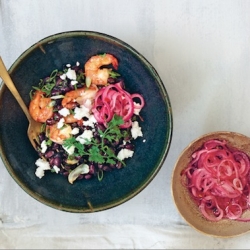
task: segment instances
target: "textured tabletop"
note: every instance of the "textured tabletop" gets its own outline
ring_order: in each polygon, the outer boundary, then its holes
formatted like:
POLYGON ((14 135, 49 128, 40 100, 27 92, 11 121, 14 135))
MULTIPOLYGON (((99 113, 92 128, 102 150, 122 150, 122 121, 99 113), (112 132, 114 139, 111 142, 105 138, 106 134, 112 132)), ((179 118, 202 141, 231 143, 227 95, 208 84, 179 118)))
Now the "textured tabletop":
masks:
POLYGON ((172 141, 168 156, 160 171, 150 184, 135 197, 120 206, 101 212, 86 214, 77 214, 59 211, 44 205, 26 194, 13 180, 0 159, 0 248, 17 249, 39 248, 60 249, 68 248, 73 249, 193 249, 239 249, 250 248, 250 234, 227 239, 206 236, 187 225, 177 211, 171 195, 171 177, 174 165, 180 153, 191 141, 203 134, 217 130, 234 131, 250 136, 250 0, 201 0, 197 1, 179 0, 81 0, 0 0, 0 54, 8 69, 21 53, 38 41, 50 35, 64 31, 83 30, 102 32, 118 38, 129 44, 137 50, 155 67, 166 87, 172 104, 174 125, 172 141))

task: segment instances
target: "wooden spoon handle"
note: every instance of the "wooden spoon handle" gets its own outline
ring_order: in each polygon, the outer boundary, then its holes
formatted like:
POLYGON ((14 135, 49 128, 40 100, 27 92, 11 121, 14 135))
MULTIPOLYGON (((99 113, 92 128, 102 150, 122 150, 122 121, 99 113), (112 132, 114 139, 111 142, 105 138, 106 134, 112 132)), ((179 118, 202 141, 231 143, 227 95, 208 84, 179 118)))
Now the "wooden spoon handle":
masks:
POLYGON ((0 76, 6 85, 17 101, 25 114, 28 120, 30 121, 31 119, 28 109, 21 97, 14 84, 7 70, 1 57, 0 58, 0 76))

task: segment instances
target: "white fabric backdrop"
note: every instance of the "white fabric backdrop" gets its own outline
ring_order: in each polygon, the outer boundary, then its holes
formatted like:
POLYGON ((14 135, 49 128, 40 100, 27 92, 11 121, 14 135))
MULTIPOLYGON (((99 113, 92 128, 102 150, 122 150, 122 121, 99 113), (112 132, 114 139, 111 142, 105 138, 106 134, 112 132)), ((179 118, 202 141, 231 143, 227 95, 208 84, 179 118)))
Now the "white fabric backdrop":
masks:
POLYGON ((172 143, 167 159, 159 173, 146 189, 129 201, 115 208, 92 214, 74 214, 55 210, 38 202, 24 192, 12 179, 0 160, 0 248, 36 248, 127 249, 213 249, 241 249, 248 248, 250 241, 249 234, 229 239, 215 238, 203 235, 187 225, 177 212, 171 196, 170 184, 172 171, 178 156, 188 143, 204 133, 220 130, 236 131, 250 136, 250 119, 249 115, 250 105, 250 0, 201 0, 197 1, 187 0, 128 0, 124 1, 105 0, 0 0, 0 53, 8 68, 23 51, 44 37, 60 32, 75 30, 88 30, 102 32, 116 37, 128 43, 146 57, 154 66, 163 80, 169 94, 173 110, 174 124, 172 143))

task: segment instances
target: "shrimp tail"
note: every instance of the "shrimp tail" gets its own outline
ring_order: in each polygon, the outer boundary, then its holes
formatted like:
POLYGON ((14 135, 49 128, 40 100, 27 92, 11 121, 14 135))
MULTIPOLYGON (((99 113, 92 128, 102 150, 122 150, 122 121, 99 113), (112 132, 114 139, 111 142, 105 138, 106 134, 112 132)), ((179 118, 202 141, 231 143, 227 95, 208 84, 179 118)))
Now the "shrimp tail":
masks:
POLYGON ((114 56, 112 59, 112 65, 116 71, 118 68, 118 61, 114 56))
POLYGON ((109 75, 109 74, 111 70, 107 68, 103 68, 103 66, 108 65, 112 65, 115 70, 119 69, 118 68, 118 60, 113 55, 109 54, 105 54, 103 55, 97 55, 93 56, 86 62, 85 67, 85 72, 86 78, 91 84, 102 85, 106 85, 108 81, 109 75))

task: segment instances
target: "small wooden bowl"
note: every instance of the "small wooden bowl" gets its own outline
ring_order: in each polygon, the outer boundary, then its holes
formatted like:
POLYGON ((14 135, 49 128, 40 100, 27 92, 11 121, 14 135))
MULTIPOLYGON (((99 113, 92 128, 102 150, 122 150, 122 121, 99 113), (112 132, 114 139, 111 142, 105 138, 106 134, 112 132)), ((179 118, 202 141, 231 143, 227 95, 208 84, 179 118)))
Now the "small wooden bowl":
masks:
MULTIPOLYGON (((244 135, 234 132, 220 131, 203 135, 189 144, 183 151, 179 157, 176 163, 173 171, 172 180, 172 195, 176 206, 181 216, 185 219, 188 224, 198 231, 207 235, 218 237, 231 237, 239 235, 248 232, 250 229, 250 222, 242 222, 226 219, 216 222, 212 222, 207 220, 201 213, 198 207, 194 202, 191 197, 187 188, 182 185, 181 180, 181 172, 187 165, 190 162, 192 153, 200 148, 203 144, 205 142, 211 139, 225 139, 228 143, 229 146, 237 148, 242 151, 249 155, 250 155, 250 138, 244 135)), ((250 210, 244 213, 244 217, 249 218, 250 216, 250 210)))

